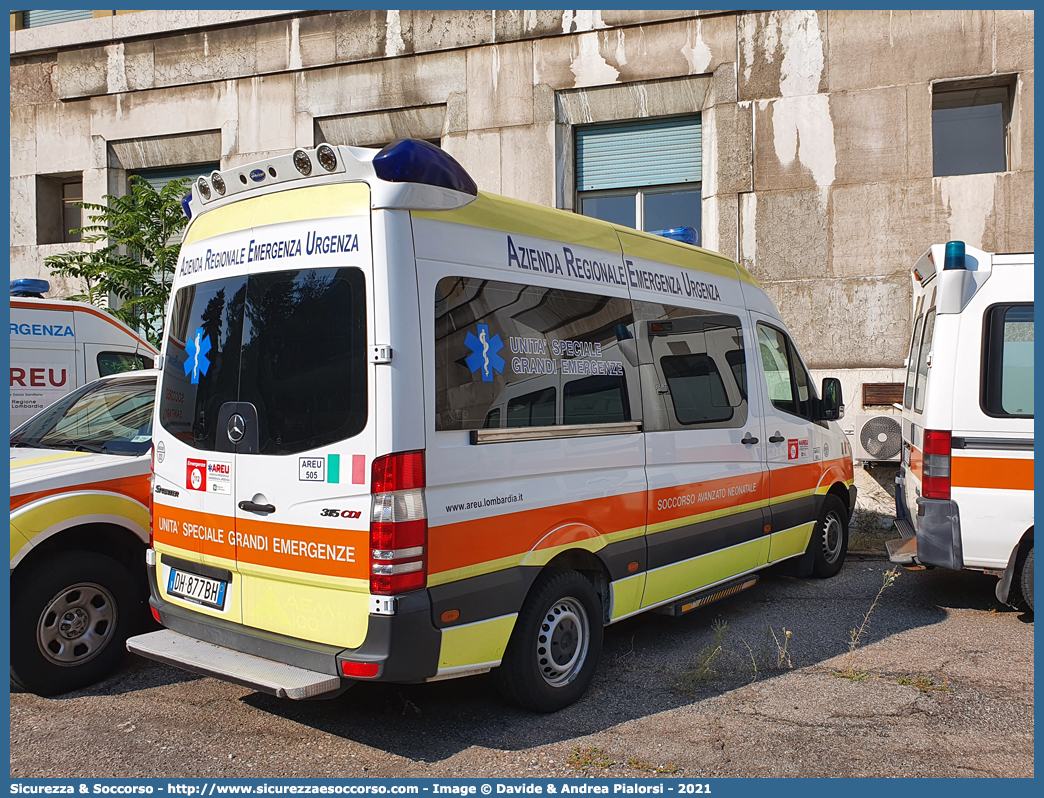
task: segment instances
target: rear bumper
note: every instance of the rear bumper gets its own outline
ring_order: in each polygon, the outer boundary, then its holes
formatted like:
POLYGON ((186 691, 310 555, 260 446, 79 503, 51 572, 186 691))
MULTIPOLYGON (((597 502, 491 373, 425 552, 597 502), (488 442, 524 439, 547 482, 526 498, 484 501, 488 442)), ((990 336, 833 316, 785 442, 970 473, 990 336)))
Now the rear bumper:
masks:
MULTIPOLYGON (((432 624, 429 595, 423 590, 398 597, 395 615, 369 614, 366 638, 358 648, 342 648, 266 632, 191 611, 166 601, 158 593, 155 566, 149 566, 150 604, 159 614, 161 623, 172 632, 217 648, 175 646, 173 640, 164 640, 160 647, 155 640, 147 646, 141 638, 131 638, 127 648, 145 657, 281 695, 265 688, 263 680, 251 680, 259 664, 233 656, 223 665, 204 670, 207 660, 214 661, 224 650, 267 662, 274 666, 286 666, 339 680, 334 694, 342 689, 340 682, 355 683, 341 676, 341 661, 377 663, 378 669, 376 676, 363 680, 406 683, 421 682, 436 675, 441 647, 441 631, 432 624), (189 652, 180 663, 170 652, 176 648, 189 652)), ((286 697, 313 697, 293 695, 284 690, 286 697)), ((290 674, 293 678, 302 679, 302 674, 290 674)))
POLYGON ((958 505, 952 500, 918 498, 916 499, 917 509, 916 529, 917 551, 916 559, 922 564, 959 570, 964 568, 960 521, 958 505))

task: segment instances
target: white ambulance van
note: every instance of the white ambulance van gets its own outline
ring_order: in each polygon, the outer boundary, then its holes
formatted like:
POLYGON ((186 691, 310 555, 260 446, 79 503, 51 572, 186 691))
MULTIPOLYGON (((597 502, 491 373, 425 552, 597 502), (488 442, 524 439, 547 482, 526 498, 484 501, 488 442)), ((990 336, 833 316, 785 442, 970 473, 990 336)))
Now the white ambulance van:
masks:
POLYGON ((73 390, 100 377, 135 369, 153 368, 158 354, 155 348, 118 319, 88 303, 45 299, 40 296, 50 290, 46 280, 12 280, 10 306, 10 422, 12 430, 73 390))
POLYGON ((1000 602, 1033 608, 1034 444, 1034 254, 990 254, 955 241, 930 247, 913 268, 914 319, 903 405, 903 457, 896 483, 897 529, 903 537, 887 543, 891 561, 905 565, 974 569, 1001 577, 996 590, 1000 602))
POLYGON ((505 694, 533 711, 556 711, 582 696, 598 663, 604 626, 649 610, 680 614, 753 585, 760 570, 778 564, 804 575, 831 576, 842 567, 855 495, 851 452, 840 426, 840 384, 828 377, 820 398, 772 302, 744 269, 718 254, 593 219, 482 193, 455 160, 431 144, 406 139, 379 151, 324 145, 199 179, 187 204, 191 216, 173 288, 156 419, 151 602, 166 630, 130 639, 127 647, 143 656, 289 698, 332 696, 359 680, 420 682, 494 671, 505 694))

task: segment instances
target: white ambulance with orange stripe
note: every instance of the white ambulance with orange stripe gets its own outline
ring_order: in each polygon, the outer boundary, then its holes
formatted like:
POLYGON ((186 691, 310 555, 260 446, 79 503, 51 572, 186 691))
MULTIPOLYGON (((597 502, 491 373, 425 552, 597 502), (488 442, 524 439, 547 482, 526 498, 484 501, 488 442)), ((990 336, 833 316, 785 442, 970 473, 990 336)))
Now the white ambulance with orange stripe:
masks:
POLYGON ((913 268, 914 316, 903 405, 903 453, 896 491, 897 527, 903 538, 887 542, 892 561, 906 565, 975 569, 999 576, 997 598, 1006 604, 1033 607, 1034 433, 1033 254, 990 254, 953 241, 930 247, 913 268))
POLYGON ((473 180, 449 155, 425 142, 406 140, 378 151, 326 145, 198 179, 187 203, 191 216, 173 288, 157 411, 151 602, 166 630, 134 638, 128 648, 148 657, 290 698, 335 695, 358 680, 421 682, 494 670, 504 693, 533 710, 552 711, 577 700, 589 683, 600 653, 603 626, 651 609, 678 614, 755 584, 757 572, 775 564, 802 575, 831 576, 842 567, 855 497, 851 452, 840 426, 840 384, 827 378, 821 399, 774 306, 745 270, 718 254, 601 221, 478 192, 473 180))
POLYGON ((153 368, 158 353, 147 341, 115 317, 87 303, 41 298, 50 288, 46 280, 22 279, 11 282, 10 317, 10 424, 13 429, 73 390, 100 377, 131 370, 153 368))

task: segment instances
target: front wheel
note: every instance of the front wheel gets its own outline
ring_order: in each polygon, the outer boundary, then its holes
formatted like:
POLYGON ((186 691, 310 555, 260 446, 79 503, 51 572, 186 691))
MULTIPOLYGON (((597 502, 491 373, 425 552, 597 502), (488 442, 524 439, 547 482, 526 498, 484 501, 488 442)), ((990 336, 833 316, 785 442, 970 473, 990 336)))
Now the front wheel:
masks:
POLYGON ((846 558, 848 542, 848 513, 843 502, 836 496, 828 494, 824 498, 824 502, 810 541, 809 548, 813 553, 812 575, 817 578, 827 578, 835 576, 841 569, 846 558))
POLYGON ((126 654, 125 643, 136 623, 139 605, 133 579, 124 566, 109 557, 91 552, 68 552, 56 556, 20 578, 12 596, 11 611, 11 675, 13 683, 41 696, 55 695, 89 685, 106 677, 118 667, 126 654))
POLYGON ((553 712, 572 704, 582 696, 591 681, 601 650, 603 638, 601 603, 591 583, 576 571, 552 571, 540 577, 531 590, 518 617, 501 666, 494 671, 498 687, 505 696, 526 709, 543 713, 553 712))

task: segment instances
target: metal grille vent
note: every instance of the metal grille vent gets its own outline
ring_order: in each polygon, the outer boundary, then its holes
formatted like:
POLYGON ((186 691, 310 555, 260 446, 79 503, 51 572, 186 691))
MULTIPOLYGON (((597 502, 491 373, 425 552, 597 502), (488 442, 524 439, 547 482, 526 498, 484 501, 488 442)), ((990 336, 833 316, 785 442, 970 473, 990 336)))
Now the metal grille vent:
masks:
POLYGON ((900 423, 894 417, 884 416, 876 416, 869 419, 859 430, 860 443, 868 455, 875 459, 884 460, 892 459, 899 454, 902 444, 902 431, 900 423))

